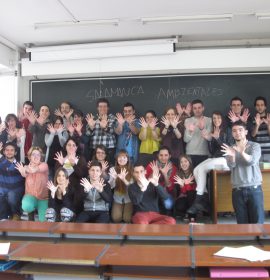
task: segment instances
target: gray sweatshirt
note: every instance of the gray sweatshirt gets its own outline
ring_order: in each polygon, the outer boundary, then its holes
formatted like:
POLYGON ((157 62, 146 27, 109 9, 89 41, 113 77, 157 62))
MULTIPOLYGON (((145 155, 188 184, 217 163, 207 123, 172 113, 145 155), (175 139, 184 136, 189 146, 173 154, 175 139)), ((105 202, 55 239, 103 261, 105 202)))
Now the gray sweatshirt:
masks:
POLYGON ((251 156, 250 161, 246 161, 240 153, 236 152, 235 162, 230 162, 230 157, 226 157, 228 165, 231 171, 231 181, 233 188, 238 188, 252 186, 261 185, 262 181, 262 177, 261 172, 259 165, 259 160, 261 156, 261 149, 259 144, 254 142, 248 141, 247 147, 245 152, 251 156))

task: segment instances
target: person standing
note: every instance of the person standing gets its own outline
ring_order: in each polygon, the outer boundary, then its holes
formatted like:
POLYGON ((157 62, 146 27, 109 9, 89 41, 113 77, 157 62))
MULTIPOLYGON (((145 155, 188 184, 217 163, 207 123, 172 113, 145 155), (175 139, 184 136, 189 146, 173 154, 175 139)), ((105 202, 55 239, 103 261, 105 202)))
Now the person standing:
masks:
POLYGON ((255 223, 264 224, 264 203, 262 187, 262 177, 259 165, 259 160, 261 156, 261 149, 259 144, 247 140, 247 131, 245 123, 241 121, 237 121, 232 124, 232 136, 235 141, 235 145, 229 146, 225 144, 221 147, 226 156, 227 163, 231 171, 231 181, 233 189, 232 192, 232 201, 236 216, 237 224, 253 224, 255 223))

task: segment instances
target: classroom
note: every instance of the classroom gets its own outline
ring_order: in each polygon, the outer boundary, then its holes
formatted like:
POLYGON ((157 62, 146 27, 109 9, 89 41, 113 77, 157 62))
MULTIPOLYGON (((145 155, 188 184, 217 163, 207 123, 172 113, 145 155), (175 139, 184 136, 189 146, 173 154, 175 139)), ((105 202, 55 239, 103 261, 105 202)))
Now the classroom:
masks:
POLYGON ((0 144, 0 279, 187 279, 252 278, 269 279, 270 259, 266 255, 270 249, 270 114, 268 109, 270 81, 270 2, 266 0, 144 0, 90 0, 11 0, 0 2, 0 144), (225 247, 243 249, 242 255, 230 257, 213 255, 225 247), (243 258, 256 253, 266 256, 264 260, 243 258))

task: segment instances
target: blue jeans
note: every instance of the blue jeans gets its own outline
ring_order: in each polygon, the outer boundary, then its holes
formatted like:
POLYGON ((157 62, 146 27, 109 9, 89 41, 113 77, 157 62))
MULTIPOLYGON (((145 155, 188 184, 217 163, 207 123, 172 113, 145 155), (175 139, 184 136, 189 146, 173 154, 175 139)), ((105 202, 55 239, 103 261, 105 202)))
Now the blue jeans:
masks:
POLYGON ((262 189, 260 184, 257 186, 251 186, 240 188, 234 188, 232 191, 232 201, 233 205, 236 215, 237 223, 240 224, 264 224, 264 202, 262 189))
POLYGON ((173 198, 170 194, 169 197, 167 199, 163 200, 163 203, 166 210, 170 210, 172 209, 174 204, 173 198))
POLYGON ((11 215, 16 214, 20 214, 21 212, 21 202, 24 192, 24 188, 11 189, 1 188, 0 186, 0 219, 6 219, 11 215))

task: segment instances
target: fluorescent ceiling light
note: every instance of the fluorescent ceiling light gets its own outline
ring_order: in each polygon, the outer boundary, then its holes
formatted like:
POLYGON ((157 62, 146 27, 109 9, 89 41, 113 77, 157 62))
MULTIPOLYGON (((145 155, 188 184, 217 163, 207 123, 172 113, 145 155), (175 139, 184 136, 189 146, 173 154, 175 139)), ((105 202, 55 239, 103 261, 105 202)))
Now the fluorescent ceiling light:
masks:
POLYGON ((103 25, 107 25, 118 26, 119 24, 119 19, 104 19, 100 20, 95 20, 75 21, 69 21, 55 22, 51 22, 35 23, 34 26, 35 29, 43 29, 63 27, 73 27, 84 26, 103 25))
POLYGON ((233 14, 219 14, 215 15, 200 15, 180 16, 160 17, 155 17, 141 18, 141 22, 144 24, 155 23, 166 23, 185 22, 196 22, 223 21, 231 21, 233 17, 233 14))
POLYGON ((267 13, 255 13, 257 20, 269 20, 270 18, 270 13, 269 12, 267 13))
POLYGON ((88 59, 110 58, 117 57, 138 56, 155 55, 172 54, 175 50, 175 44, 178 40, 175 38, 169 38, 167 39, 145 40, 115 42, 88 44, 65 45, 59 46, 38 47, 34 48, 27 48, 26 50, 30 55, 30 60, 33 62, 44 62, 65 60, 88 59))

